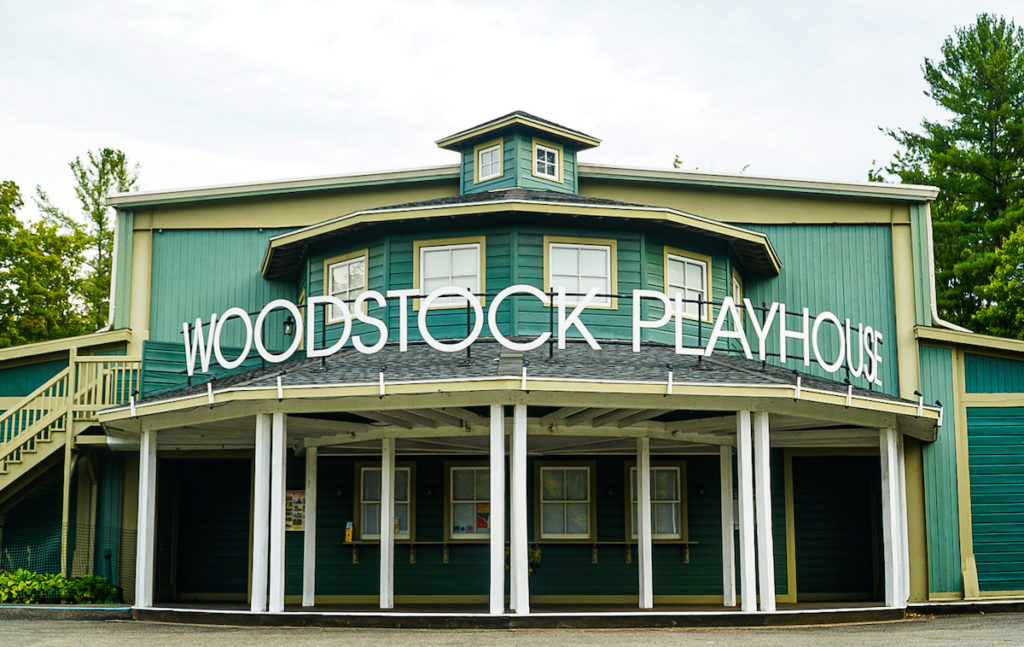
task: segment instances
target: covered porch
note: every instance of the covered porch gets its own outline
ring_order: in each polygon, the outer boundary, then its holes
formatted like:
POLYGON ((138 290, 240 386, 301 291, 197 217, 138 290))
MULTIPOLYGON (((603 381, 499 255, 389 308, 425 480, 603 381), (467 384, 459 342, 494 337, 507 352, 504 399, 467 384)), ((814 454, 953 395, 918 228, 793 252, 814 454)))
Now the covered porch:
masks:
POLYGON ((563 349, 556 360, 474 348, 472 358, 447 356, 425 367, 413 351, 383 359, 350 354, 255 372, 103 412, 101 419, 113 444, 140 451, 139 526, 135 607, 155 607, 159 459, 189 456, 239 456, 251 461, 246 607, 253 613, 306 609, 358 612, 370 608, 403 611, 429 604, 442 614, 472 608, 490 615, 536 614, 571 605, 609 609, 775 612, 797 602, 791 468, 793 457, 811 455, 859 456, 878 463, 877 482, 869 491, 880 496, 880 605, 902 609, 909 595, 903 435, 929 440, 941 412, 932 407, 745 360, 680 357, 651 348, 640 358, 610 349, 588 357, 563 349), (327 572, 357 572, 376 571, 372 592, 364 580, 361 595, 340 595, 323 581, 327 572), (304 515, 301 532, 287 532, 286 493, 303 483, 304 515), (479 479, 472 498, 452 498, 456 480, 468 473, 479 479), (458 506, 472 503, 485 528, 459 523, 458 506), (417 532, 415 517, 434 518, 437 530, 417 532), (473 580, 463 593, 451 593, 458 579, 473 580), (326 499, 352 500, 351 507, 331 508, 326 499), (380 487, 367 497, 365 473, 380 487), (375 513, 376 532, 365 531, 375 513), (688 527, 700 517, 700 533, 688 527), (412 485, 418 469, 423 483, 412 485), (343 527, 355 520, 351 536, 343 527))

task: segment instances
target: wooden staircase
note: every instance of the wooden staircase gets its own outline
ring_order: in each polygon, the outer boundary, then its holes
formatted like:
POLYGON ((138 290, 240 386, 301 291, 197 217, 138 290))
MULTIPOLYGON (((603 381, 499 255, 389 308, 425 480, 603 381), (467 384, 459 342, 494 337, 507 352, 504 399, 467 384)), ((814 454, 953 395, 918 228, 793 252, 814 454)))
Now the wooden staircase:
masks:
POLYGON ((69 443, 74 443, 74 437, 94 425, 96 411, 127 402, 138 387, 140 361, 138 357, 115 356, 100 356, 78 357, 72 354, 69 366, 43 384, 0 416, 0 501, 7 499, 48 468, 55 464, 69 443))

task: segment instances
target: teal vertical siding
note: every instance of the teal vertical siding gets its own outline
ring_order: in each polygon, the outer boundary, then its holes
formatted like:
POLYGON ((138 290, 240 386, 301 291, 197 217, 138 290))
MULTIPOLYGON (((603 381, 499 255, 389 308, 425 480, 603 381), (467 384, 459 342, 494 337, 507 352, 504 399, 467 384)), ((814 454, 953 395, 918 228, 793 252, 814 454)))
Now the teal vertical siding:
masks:
POLYGON ((93 573, 105 577, 116 586, 120 581, 119 565, 122 547, 121 542, 122 497, 123 485, 123 462, 125 454, 121 452, 104 452, 92 454, 98 481, 98 488, 95 536, 96 540, 93 573))
MULTIPOLYGON (((822 311, 831 311, 840 318, 871 325, 882 331, 884 338, 881 350, 883 361, 880 372, 883 393, 898 394, 896 326, 890 228, 880 225, 833 226, 827 225, 743 225, 747 228, 767 233, 784 264, 781 275, 773 278, 745 277, 744 293, 753 303, 781 301, 793 312, 807 306, 812 317, 822 311)), ((819 368, 813 358, 809 367, 790 360, 787 367, 841 380, 846 376, 842 371, 829 375, 819 368)), ((821 338, 830 340, 822 350, 828 360, 835 358, 835 334, 832 326, 827 326, 821 338)), ((796 327, 799 321, 798 317, 789 317, 789 327, 796 327)), ((864 379, 852 379, 855 385, 864 385, 864 379)), ((775 340, 772 350, 777 351, 777 335, 772 335, 775 340)), ((797 344, 791 341, 791 350, 797 350, 797 344)))
MULTIPOLYGON (((208 322, 212 313, 221 314, 230 307, 238 306, 252 313, 276 298, 294 300, 297 296, 294 280, 266 281, 259 272, 268 238, 286 229, 238 229, 234 230, 187 230, 154 232, 150 322, 150 340, 180 342, 183 323, 200 318, 208 322)), ((242 326, 236 319, 226 325, 223 343, 234 346, 243 346, 242 326)), ((268 347, 281 347, 284 341, 280 323, 285 315, 277 312, 282 319, 271 318, 273 325, 268 325, 268 347)))
POLYGON ((962 590, 960 559, 956 461, 956 436, 953 394, 952 353, 949 349, 922 345, 920 351, 921 390, 927 403, 942 402, 944 407, 943 424, 939 427, 935 442, 923 444, 925 499, 929 575, 928 579, 930 592, 958 592, 962 590))
POLYGON ((964 359, 965 367, 965 385, 967 393, 1024 393, 1024 362, 996 357, 972 354, 965 354, 964 359))
POLYGON ((968 408, 967 413, 973 540, 980 590, 985 591, 1024 591, 1024 408, 968 408))

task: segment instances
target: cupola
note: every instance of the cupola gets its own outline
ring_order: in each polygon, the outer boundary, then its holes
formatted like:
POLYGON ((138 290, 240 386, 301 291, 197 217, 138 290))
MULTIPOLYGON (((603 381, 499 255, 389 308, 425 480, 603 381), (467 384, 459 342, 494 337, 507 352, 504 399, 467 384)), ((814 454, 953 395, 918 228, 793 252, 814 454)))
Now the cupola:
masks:
POLYGON ((459 132, 437 141, 438 147, 459 152, 462 156, 460 178, 461 193, 466 194, 500 189, 519 188, 555 191, 577 194, 577 152, 600 145, 599 139, 521 111, 516 111, 459 132))

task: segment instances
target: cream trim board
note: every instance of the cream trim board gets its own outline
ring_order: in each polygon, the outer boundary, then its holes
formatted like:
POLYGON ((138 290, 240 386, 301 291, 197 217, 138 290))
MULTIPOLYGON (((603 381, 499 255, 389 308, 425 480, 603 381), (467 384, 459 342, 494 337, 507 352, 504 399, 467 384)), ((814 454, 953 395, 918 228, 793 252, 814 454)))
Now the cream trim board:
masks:
POLYGON ((559 144, 536 138, 533 138, 531 148, 531 172, 534 177, 546 180, 560 183, 564 183, 564 148, 559 144), (555 153, 556 157, 554 165, 556 169, 556 173, 551 175, 537 171, 538 154, 542 149, 546 151, 555 153))
POLYGON ((89 334, 61 339, 44 341, 7 348, 0 349, 0 362, 29 357, 34 358, 45 354, 64 351, 74 348, 85 348, 120 342, 131 341, 131 329, 120 329, 109 331, 89 334))
MULTIPOLYGON (((469 236, 467 237, 460 237, 418 240, 413 243, 413 287, 425 295, 422 284, 423 275, 421 265, 423 251, 433 248, 476 245, 479 258, 478 292, 486 293, 486 236, 469 236)), ((464 309, 468 305, 432 305, 430 311, 450 309, 464 309)), ((413 299, 413 310, 420 310, 420 299, 413 299)), ((485 297, 480 297, 480 302, 483 306, 486 301, 485 297)))
MULTIPOLYGON (((551 280, 552 272, 551 249, 553 245, 559 245, 585 247, 609 247, 609 294, 618 294, 618 286, 617 277, 618 271, 617 248, 617 239, 601 238, 544 235, 543 240, 543 258, 544 290, 547 294, 553 289, 551 280)), ((611 297, 608 305, 590 305, 587 309, 601 309, 614 310, 618 309, 618 301, 617 297, 611 297)), ((550 307, 557 307, 553 299, 550 307)))
POLYGON ((1017 407, 1024 407, 1024 394, 1018 393, 968 393, 962 395, 963 406, 970 407, 1004 408, 1017 407))
POLYGON ((600 144, 601 140, 577 131, 528 118, 526 115, 513 113, 506 118, 501 117, 457 133, 436 141, 437 145, 442 148, 452 148, 458 143, 482 134, 499 130, 514 125, 524 125, 575 141, 589 147, 595 147, 600 144))
POLYGON ((955 415, 955 427, 956 471, 959 531, 961 562, 961 572, 965 598, 978 597, 979 587, 973 544, 972 511, 970 489, 970 470, 967 425, 967 409, 963 400, 965 380, 964 365, 964 353, 962 349, 953 349, 953 408, 952 415, 955 415))
MULTIPOLYGON (((323 295, 332 295, 332 274, 331 270, 332 266, 357 260, 361 257, 363 261, 364 269, 364 281, 363 292, 369 289, 369 249, 359 250, 325 259, 323 263, 323 295)), ((333 306, 328 309, 328 314, 326 323, 329 325, 341 322, 343 319, 339 314, 335 315, 333 306)), ((363 303, 364 313, 367 305, 363 303)), ((303 299, 305 294, 305 290, 303 290, 303 299)))
MULTIPOLYGON (((669 291, 669 262, 673 257, 683 261, 689 261, 703 265, 704 271, 704 284, 705 288, 704 301, 709 301, 713 299, 712 274, 712 256, 686 251, 673 247, 665 246, 663 250, 663 268, 664 292, 671 299, 675 298, 669 291)), ((702 309, 702 320, 706 322, 713 322, 712 310, 709 304, 703 304, 702 309)), ((696 321, 697 318, 689 316, 683 313, 682 317, 696 321)))
POLYGON ((476 145, 473 150, 473 170, 474 184, 477 184, 499 178, 504 175, 504 142, 503 138, 498 138, 476 145), (496 147, 498 151, 498 168, 497 173, 483 177, 480 173, 482 164, 481 159, 481 154, 496 147))
POLYGON ((914 331, 916 337, 920 340, 943 342, 973 347, 970 352, 1014 359, 1024 359, 1024 341, 999 337, 977 333, 962 332, 949 329, 921 326, 915 326, 914 331), (997 351, 1007 351, 1001 354, 997 351))

